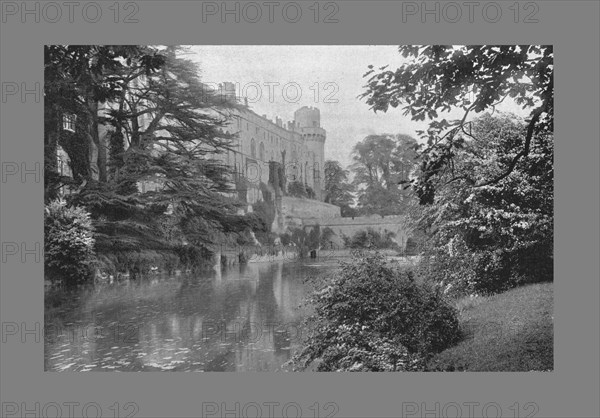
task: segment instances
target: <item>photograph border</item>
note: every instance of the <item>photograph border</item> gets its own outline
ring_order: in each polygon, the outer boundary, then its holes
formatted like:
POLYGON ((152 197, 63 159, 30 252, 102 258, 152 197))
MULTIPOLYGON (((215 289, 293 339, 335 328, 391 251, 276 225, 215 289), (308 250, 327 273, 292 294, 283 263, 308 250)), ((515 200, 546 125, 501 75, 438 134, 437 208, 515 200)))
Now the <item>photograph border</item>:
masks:
MULTIPOLYGON (((258 404, 263 414, 285 410, 287 415, 321 416, 354 417, 431 416, 467 416, 473 411, 485 411, 486 416, 501 416, 572 417, 599 417, 599 312, 598 252, 599 110, 599 47, 600 3, 593 1, 551 1, 523 2, 537 5, 536 22, 514 22, 509 2, 495 2, 506 17, 494 23, 479 15, 453 22, 444 15, 435 23, 436 2, 426 2, 435 15, 407 14, 407 4, 420 6, 421 2, 363 1, 337 1, 336 22, 288 21, 275 15, 274 22, 252 22, 247 19, 225 23, 202 14, 202 6, 210 2, 137 0, 117 3, 123 13, 115 20, 114 2, 95 2, 104 17, 93 23, 93 9, 85 17, 76 10, 72 17, 53 22, 57 15, 41 15, 36 23, 36 2, 28 2, 34 15, 4 14, 0 27, 0 81, 18 86, 21 93, 1 98, 0 141, 2 163, 17 163, 27 174, 1 180, 1 241, 23 244, 20 255, 1 260, 0 318, 4 335, 0 346, 1 406, 43 416, 81 411, 88 415, 152 417, 232 416, 254 415, 258 404), (43 372, 43 256, 38 244, 43 242, 43 174, 36 164, 43 166, 43 102, 39 85, 43 86, 43 44, 250 44, 318 45, 323 44, 397 44, 404 44, 552 44, 555 48, 556 105, 555 148, 555 363, 553 373, 376 373, 351 376, 329 373, 318 374, 226 373, 155 373, 149 374, 59 373, 43 372), (124 22, 123 15, 137 9, 135 16, 124 22)), ((307 12, 311 3, 297 2, 307 12)))

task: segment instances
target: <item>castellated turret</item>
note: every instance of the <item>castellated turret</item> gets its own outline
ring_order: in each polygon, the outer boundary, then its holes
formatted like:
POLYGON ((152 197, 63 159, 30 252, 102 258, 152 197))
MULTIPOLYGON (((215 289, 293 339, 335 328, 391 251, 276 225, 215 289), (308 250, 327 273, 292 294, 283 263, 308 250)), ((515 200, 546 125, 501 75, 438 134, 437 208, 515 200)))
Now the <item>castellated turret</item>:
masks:
POLYGON ((224 98, 228 100, 235 101, 237 101, 236 92, 236 87, 234 83, 232 82, 225 82, 219 85, 219 94, 224 98))
POLYGON ((305 106, 297 110, 294 115, 296 131, 300 133, 308 154, 303 157, 307 175, 307 183, 313 183, 315 192, 319 200, 323 199, 324 177, 324 145, 326 138, 326 132, 320 125, 320 112, 318 108, 305 106))

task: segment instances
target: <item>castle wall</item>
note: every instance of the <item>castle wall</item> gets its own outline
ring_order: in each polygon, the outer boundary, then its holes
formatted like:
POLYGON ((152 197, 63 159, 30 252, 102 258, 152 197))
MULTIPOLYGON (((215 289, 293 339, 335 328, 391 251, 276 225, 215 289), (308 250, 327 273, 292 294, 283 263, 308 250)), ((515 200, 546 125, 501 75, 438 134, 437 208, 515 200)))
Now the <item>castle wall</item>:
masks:
POLYGON ((281 199, 281 214, 283 218, 283 224, 284 230, 289 227, 300 227, 304 225, 315 223, 320 223, 326 219, 341 219, 341 211, 340 207, 315 200, 291 197, 287 196, 281 199))
POLYGON ((231 121, 226 128, 226 132, 239 135, 234 142, 234 149, 216 157, 228 165, 232 166, 249 181, 247 197, 248 203, 252 204, 262 199, 260 188, 260 182, 267 184, 269 179, 269 161, 275 161, 284 165, 287 183, 299 181, 309 186, 315 191, 317 199, 321 200, 323 196, 322 192, 324 176, 324 152, 325 130, 320 127, 320 118, 318 109, 314 108, 303 107, 294 114, 300 121, 295 120, 284 125, 282 120, 278 118, 272 121, 249 110, 237 110, 232 113, 231 121))

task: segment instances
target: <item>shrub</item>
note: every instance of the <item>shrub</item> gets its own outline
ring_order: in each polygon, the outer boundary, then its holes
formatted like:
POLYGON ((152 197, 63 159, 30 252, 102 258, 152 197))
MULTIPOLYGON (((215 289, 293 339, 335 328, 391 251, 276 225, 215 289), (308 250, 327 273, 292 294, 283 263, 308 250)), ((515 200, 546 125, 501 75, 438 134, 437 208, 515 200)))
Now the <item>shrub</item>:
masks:
POLYGON ((343 264, 328 286, 317 290, 310 301, 314 306, 314 314, 307 319, 307 328, 313 331, 305 338, 303 349, 293 357, 296 369, 304 369, 317 360, 317 371, 348 370, 378 371, 391 370, 413 370, 419 367, 419 361, 434 353, 440 352, 459 341, 460 335, 457 313, 440 292, 425 284, 416 283, 410 270, 396 270, 386 265, 384 258, 377 253, 367 255, 356 253, 352 262, 343 264))
POLYGON ((274 238, 273 234, 271 234, 271 226, 273 225, 276 215, 276 211, 274 203, 267 201, 260 201, 253 204, 253 212, 247 215, 252 216, 253 214, 257 221, 251 223, 251 227, 257 238, 262 245, 272 245, 274 238))
POLYGON ((135 251, 120 251, 111 253, 99 254, 99 264, 102 271, 108 274, 116 275, 120 273, 129 273, 131 279, 136 279, 145 277, 155 268, 160 272, 165 272, 170 275, 181 265, 180 258, 176 251, 170 250, 157 251, 151 250, 139 250, 135 251))
POLYGON ((290 233, 286 232, 279 236, 281 241, 281 244, 284 246, 289 246, 292 242, 292 238, 290 233))
POLYGON ((44 248, 45 258, 45 275, 53 282, 68 285, 75 285, 90 282, 93 278, 95 257, 94 252, 94 240, 92 222, 89 214, 84 208, 68 206, 63 199, 51 201, 45 208, 44 226, 45 234, 44 248))
POLYGON ((417 242, 414 238, 410 237, 406 240, 405 253, 407 255, 414 256, 419 254, 419 247, 417 242))
POLYGON ((214 255, 211 251, 206 248, 187 244, 189 245, 182 245, 175 247, 175 251, 179 258, 181 266, 186 269, 190 269, 193 271, 201 270, 207 267, 210 262, 208 262, 214 255))
POLYGON ((355 233, 351 239, 345 241, 345 245, 350 248, 357 249, 373 249, 394 248, 398 245, 393 241, 394 233, 390 231, 383 234, 371 228, 367 228, 367 230, 362 230, 355 233))
POLYGON ((430 246, 426 251, 425 257, 421 260, 419 275, 429 282, 437 284, 448 296, 459 297, 472 294, 485 295, 501 293, 517 286, 544 281, 551 280, 553 275, 552 242, 538 242, 528 247, 522 248, 507 247, 501 248, 482 248, 476 249, 468 246, 458 236, 445 245, 436 247, 430 246))
POLYGON ((508 115, 497 117, 485 115, 473 121, 473 130, 454 162, 453 179, 460 179, 465 175, 487 185, 475 188, 468 182, 449 181, 446 187, 437 190, 433 204, 415 212, 419 229, 431 233, 423 247, 428 280, 436 281, 454 292, 489 294, 500 293, 518 285, 553 280, 554 205, 553 135, 542 132, 536 133, 531 143, 531 150, 513 166, 514 151, 523 147, 525 126, 518 118, 508 115), (511 168, 510 174, 502 178, 497 176, 501 173, 508 173, 507 168, 511 168))
POLYGON ((298 181, 293 181, 295 182, 291 182, 288 186, 288 193, 290 196, 295 197, 304 198, 308 196, 307 190, 302 182, 298 181))

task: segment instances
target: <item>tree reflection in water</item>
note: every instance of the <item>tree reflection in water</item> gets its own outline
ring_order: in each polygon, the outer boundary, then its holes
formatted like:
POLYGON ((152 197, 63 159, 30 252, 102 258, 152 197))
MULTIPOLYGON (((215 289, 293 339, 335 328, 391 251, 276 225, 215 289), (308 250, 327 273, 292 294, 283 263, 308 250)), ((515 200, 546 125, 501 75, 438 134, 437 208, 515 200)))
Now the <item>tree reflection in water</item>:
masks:
POLYGON ((201 276, 184 276, 108 285, 70 295, 62 305, 46 310, 45 371, 155 371, 159 370, 180 371, 280 371, 298 346, 303 312, 300 308, 305 292, 303 281, 307 276, 319 276, 336 268, 336 262, 314 266, 308 264, 275 262, 235 266, 201 276))

